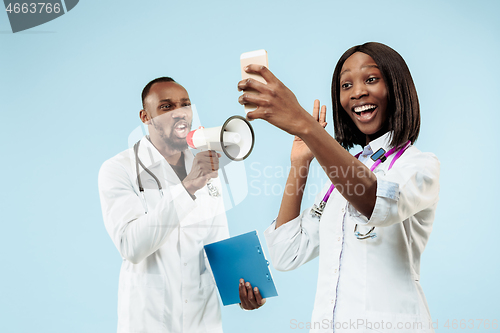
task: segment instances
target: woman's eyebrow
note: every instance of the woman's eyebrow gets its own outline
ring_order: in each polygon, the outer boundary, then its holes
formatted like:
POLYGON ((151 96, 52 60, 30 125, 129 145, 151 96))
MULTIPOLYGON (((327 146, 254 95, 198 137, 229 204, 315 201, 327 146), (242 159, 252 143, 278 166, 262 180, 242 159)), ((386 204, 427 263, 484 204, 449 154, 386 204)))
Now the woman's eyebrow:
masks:
MULTIPOLYGON (((375 64, 371 64, 369 65, 365 65, 361 67, 361 69, 370 68, 375 68, 379 69, 379 67, 375 64)), ((349 72, 350 72, 350 69, 345 69, 347 70, 342 71, 340 74, 339 78, 341 78, 344 73, 349 72)))
POLYGON ((341 78, 344 73, 349 72, 350 72, 350 69, 347 69, 343 71, 340 73, 339 80, 341 78))
POLYGON ((361 67, 361 69, 368 68, 375 68, 379 69, 379 68, 376 64, 374 65, 366 65, 361 67))

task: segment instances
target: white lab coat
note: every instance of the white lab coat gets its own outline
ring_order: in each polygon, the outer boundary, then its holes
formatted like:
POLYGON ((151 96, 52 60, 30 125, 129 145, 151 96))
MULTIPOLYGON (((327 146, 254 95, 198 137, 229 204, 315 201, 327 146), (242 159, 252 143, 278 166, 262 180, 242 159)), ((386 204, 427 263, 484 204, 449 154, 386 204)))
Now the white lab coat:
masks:
MULTIPOLYGON (((425 297, 420 284, 420 258, 431 233, 439 191, 439 162, 433 154, 421 152, 411 145, 388 172, 388 167, 394 155, 378 166, 374 172, 377 178, 377 196, 375 208, 369 220, 353 208, 337 190, 333 191, 324 210, 321 220, 311 216, 309 207, 300 216, 276 229, 274 222, 264 233, 273 265, 276 269, 285 271, 294 269, 319 255, 319 268, 316 298, 311 323, 301 323, 303 327, 310 327, 312 332, 432 332, 431 318, 425 297), (359 232, 365 233, 374 225, 377 236, 373 239, 359 240, 354 236, 354 228, 357 223, 359 232)), ((375 163, 368 157, 382 147, 389 151, 390 137, 389 132, 366 146, 360 159, 369 169, 375 163)), ((318 205, 330 184, 327 184, 315 200, 318 205)))
MULTIPOLYGON (((164 332, 181 333, 222 332, 219 302, 214 280, 203 250, 205 244, 227 238, 229 234, 222 197, 210 197, 207 187, 195 192, 196 200, 192 199, 169 164, 145 136, 140 143, 139 158, 161 181, 164 195, 162 199, 155 180, 140 167, 140 173, 145 193, 146 202, 139 196, 134 153, 132 148, 125 151, 106 161, 99 171, 99 190, 105 227, 123 259, 119 280, 118 303, 118 333, 139 332, 164 332), (145 204, 149 211, 145 215, 145 204)), ((186 170, 189 175, 194 157, 187 149, 184 153, 186 170)), ((221 191, 219 178, 211 181, 221 191)))

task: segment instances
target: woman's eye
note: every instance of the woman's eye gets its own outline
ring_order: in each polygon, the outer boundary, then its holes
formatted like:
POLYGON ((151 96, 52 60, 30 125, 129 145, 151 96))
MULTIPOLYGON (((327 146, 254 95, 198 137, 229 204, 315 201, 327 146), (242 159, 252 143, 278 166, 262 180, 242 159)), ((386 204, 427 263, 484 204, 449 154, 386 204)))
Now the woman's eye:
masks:
POLYGON ((371 77, 367 79, 368 84, 369 83, 374 82, 378 79, 375 77, 371 77))
POLYGON ((341 86, 342 89, 346 89, 350 87, 352 85, 349 83, 343 83, 341 86))

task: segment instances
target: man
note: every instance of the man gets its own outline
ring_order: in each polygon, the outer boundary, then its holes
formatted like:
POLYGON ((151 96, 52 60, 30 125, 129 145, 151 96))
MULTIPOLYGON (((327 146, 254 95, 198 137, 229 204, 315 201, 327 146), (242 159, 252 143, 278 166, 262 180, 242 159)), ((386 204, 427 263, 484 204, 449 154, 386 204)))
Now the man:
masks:
MULTIPOLYGON (((203 245, 221 240, 229 236, 219 179, 217 175, 219 155, 214 151, 199 152, 195 157, 187 148, 186 137, 190 130, 192 122, 191 103, 187 91, 171 78, 161 77, 148 83, 142 93, 143 108, 140 112, 140 120, 148 126, 149 135, 141 139, 134 147, 119 154, 104 163, 99 173, 99 189, 105 225, 107 230, 123 259, 119 282, 118 309, 118 332, 222 332, 219 303, 213 277, 203 250, 203 245)), ((240 282, 240 296, 243 309, 256 309, 265 302, 257 291, 254 293, 249 283, 240 282)))

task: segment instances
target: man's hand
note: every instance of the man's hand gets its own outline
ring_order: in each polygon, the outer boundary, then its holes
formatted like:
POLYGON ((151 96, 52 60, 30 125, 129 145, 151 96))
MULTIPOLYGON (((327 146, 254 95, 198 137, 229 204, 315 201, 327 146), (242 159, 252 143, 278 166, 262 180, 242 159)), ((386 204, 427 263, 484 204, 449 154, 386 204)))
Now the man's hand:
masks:
POLYGON ((187 191, 192 195, 197 191, 205 186, 211 178, 217 178, 218 174, 217 171, 219 168, 219 158, 221 155, 214 151, 202 151, 197 154, 194 159, 191 171, 187 176, 182 182, 187 191))
POLYGON ((253 288, 249 282, 246 282, 242 279, 240 279, 239 290, 240 299, 241 303, 241 307, 246 310, 253 310, 258 308, 265 304, 266 299, 262 297, 257 287, 253 288))

